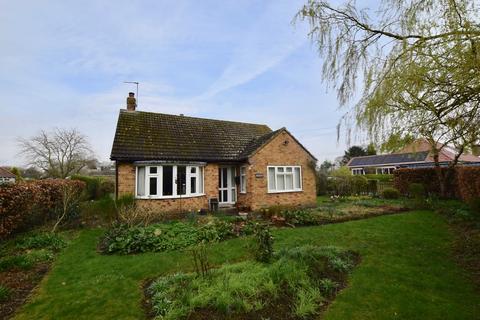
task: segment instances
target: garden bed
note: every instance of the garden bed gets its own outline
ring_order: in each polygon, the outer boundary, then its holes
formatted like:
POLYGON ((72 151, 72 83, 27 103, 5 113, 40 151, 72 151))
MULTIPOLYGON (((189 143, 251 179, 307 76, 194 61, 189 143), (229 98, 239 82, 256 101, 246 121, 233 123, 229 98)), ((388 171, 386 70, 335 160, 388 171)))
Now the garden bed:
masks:
POLYGON ((0 261, 0 319, 7 319, 12 316, 19 307, 24 304, 33 289, 37 286, 48 271, 57 253, 66 246, 66 242, 64 238, 55 234, 34 232, 19 236, 4 243, 0 249, 1 256, 0 261))
POLYGON ((205 275, 201 276, 195 273, 179 273, 161 277, 145 286, 147 313, 150 317, 157 317, 163 319, 187 319, 191 320, 212 319, 275 319, 279 320, 294 319, 312 319, 317 317, 346 285, 349 273, 360 261, 359 255, 351 251, 344 251, 334 247, 322 247, 304 246, 281 251, 274 255, 272 263, 264 263, 249 261, 225 265, 217 269, 212 269, 205 275))

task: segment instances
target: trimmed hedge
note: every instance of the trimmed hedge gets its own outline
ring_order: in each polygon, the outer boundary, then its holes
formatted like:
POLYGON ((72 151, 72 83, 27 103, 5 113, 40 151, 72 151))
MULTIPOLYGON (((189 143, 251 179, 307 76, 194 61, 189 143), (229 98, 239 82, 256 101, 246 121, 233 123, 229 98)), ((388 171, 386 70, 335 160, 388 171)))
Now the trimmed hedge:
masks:
POLYGON ((79 196, 85 187, 85 183, 80 181, 62 180, 39 180, 14 184, 8 184, 0 186, 0 238, 3 238, 17 231, 24 230, 36 225, 41 225, 52 219, 56 210, 61 207, 62 197, 62 191, 65 186, 71 186, 74 192, 79 196))
POLYGON ((84 200, 97 200, 105 197, 113 193, 115 186, 113 181, 103 178, 87 176, 79 175, 74 175, 70 178, 73 180, 77 180, 82 181, 86 183, 86 187, 84 193, 84 200))
MULTIPOLYGON (((439 169, 445 173, 446 170, 454 170, 450 177, 452 178, 447 181, 446 192, 453 198, 459 198, 465 201, 469 201, 480 197, 480 167, 466 167, 460 166, 453 169, 443 168, 439 169)), ((418 168, 416 169, 399 169, 394 172, 394 182, 395 188, 405 195, 409 195, 409 189, 411 184, 416 183, 423 185, 425 192, 429 195, 440 195, 440 185, 436 170, 435 168, 418 168)))

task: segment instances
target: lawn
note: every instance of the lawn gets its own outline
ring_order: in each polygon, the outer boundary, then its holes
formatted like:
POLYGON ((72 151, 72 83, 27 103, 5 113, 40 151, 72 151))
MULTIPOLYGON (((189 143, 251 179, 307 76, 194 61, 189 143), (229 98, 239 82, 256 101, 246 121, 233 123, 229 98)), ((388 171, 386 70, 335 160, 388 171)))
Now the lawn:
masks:
MULTIPOLYGON (((475 292, 466 272, 456 266, 451 256, 451 243, 453 239, 446 224, 439 215, 429 212, 416 211, 349 222, 322 226, 278 230, 274 232, 277 248, 290 247, 306 244, 321 245, 333 245, 359 252, 363 260, 350 277, 350 285, 340 293, 324 315, 324 319, 480 319, 480 295, 475 292)), ((143 280, 164 274, 192 270, 190 254, 180 251, 121 256, 107 256, 98 254, 96 248, 102 229, 84 230, 58 258, 52 271, 43 281, 37 293, 19 312, 16 319, 141 319, 145 317, 141 305, 143 280)), ((247 239, 239 238, 212 245, 210 257, 210 262, 218 265, 248 258, 247 239)))

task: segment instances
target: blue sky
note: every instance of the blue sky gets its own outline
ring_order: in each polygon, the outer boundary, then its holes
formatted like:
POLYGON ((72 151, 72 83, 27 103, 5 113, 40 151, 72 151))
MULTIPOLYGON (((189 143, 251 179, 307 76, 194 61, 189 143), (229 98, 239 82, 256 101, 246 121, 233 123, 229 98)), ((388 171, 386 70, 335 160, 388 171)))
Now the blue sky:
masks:
POLYGON ((140 81, 139 110, 269 124, 273 130, 285 126, 321 161, 343 154, 345 146, 342 140, 337 144, 335 127, 345 110, 338 110, 335 92, 328 92, 321 80, 321 61, 307 37, 307 24, 291 25, 292 19, 304 1, 129 1, 1 1, 0 21, 0 73, 1 117, 0 134, 1 140, 0 165, 20 165, 24 162, 18 155, 17 137, 30 137, 42 129, 48 130, 57 127, 75 127, 88 136, 97 157, 101 160, 108 160, 119 108, 124 108, 127 93, 135 88, 122 81, 140 81))

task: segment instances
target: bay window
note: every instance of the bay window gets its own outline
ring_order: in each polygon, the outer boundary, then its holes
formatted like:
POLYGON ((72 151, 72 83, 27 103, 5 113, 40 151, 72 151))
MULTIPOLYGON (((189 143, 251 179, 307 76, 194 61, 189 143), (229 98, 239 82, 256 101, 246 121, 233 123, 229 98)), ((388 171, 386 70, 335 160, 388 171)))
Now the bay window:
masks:
POLYGON ((158 199, 167 198, 175 198, 197 196, 203 195, 203 166, 174 165, 154 165, 150 166, 136 166, 136 197, 141 198, 154 198, 158 199))
POLYGON ((279 192, 285 192, 302 191, 301 174, 301 166, 268 166, 268 192, 272 193, 279 192))

